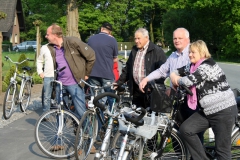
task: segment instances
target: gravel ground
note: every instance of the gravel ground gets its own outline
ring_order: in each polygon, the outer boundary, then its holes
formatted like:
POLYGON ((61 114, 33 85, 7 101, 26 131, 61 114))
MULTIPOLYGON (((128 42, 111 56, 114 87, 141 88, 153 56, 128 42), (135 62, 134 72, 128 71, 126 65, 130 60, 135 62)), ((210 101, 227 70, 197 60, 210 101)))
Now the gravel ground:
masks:
POLYGON ((6 120, 4 119, 3 114, 3 108, 2 106, 5 94, 4 91, 2 94, 1 92, 0 101, 0 113, 1 117, 0 122, 0 128, 2 128, 7 125, 15 121, 24 116, 41 107, 42 106, 41 101, 41 96, 42 84, 34 84, 31 90, 31 98, 29 106, 27 111, 26 112, 26 113, 21 112, 19 105, 15 110, 10 119, 6 120))

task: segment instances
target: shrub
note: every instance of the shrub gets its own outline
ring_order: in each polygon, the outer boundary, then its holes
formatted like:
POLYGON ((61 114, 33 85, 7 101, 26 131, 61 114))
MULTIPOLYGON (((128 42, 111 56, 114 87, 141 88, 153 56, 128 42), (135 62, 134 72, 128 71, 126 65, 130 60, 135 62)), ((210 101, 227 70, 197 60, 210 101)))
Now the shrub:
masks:
POLYGON ((34 84, 42 84, 43 82, 42 78, 39 76, 37 72, 34 72, 32 76, 34 84))
POLYGON ((6 91, 8 87, 8 85, 6 84, 7 83, 3 81, 2 84, 2 92, 6 92, 6 91))
MULTIPOLYGON (((19 72, 22 72, 22 67, 27 66, 29 66, 29 62, 27 61, 25 61, 25 62, 19 65, 18 64, 18 68, 19 72)), ((18 62, 20 62, 26 59, 27 58, 25 54, 23 52, 19 57, 18 62)))
POLYGON ((9 71, 8 69, 8 71, 4 77, 4 81, 7 85, 8 86, 10 82, 10 78, 13 77, 15 71, 15 67, 13 66, 12 65, 9 71))

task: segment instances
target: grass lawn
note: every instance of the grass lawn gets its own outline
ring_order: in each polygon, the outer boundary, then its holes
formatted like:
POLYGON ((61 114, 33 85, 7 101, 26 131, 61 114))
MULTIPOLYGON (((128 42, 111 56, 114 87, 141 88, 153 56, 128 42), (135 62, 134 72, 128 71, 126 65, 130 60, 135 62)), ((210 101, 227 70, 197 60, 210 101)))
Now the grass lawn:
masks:
MULTIPOLYGON (((4 76, 10 68, 12 66, 13 66, 15 65, 8 60, 9 61, 6 61, 5 56, 7 56, 11 58, 13 60, 11 61, 17 62, 21 54, 23 53, 25 54, 27 58, 31 59, 35 59, 35 52, 3 52, 2 55, 2 61, 4 65, 3 64, 2 71, 3 72, 2 75, 4 76)), ((30 67, 33 66, 34 66, 34 62, 32 61, 27 62, 29 63, 30 67)))

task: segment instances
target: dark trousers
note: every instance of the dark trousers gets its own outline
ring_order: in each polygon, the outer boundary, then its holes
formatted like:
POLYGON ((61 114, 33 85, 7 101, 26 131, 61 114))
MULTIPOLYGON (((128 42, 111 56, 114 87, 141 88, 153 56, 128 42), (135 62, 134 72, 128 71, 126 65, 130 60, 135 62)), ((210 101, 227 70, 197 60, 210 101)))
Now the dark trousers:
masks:
MULTIPOLYGON (((199 110, 198 106, 196 109, 197 110, 193 110, 189 108, 187 102, 187 97, 186 99, 185 97, 184 102, 181 106, 179 110, 179 113, 176 119, 177 123, 179 124, 178 126, 176 125, 173 127, 176 128, 178 130, 179 130, 179 126, 192 115, 196 112, 200 111, 199 110)), ((204 132, 206 131, 202 131, 198 133, 198 136, 202 144, 203 144, 204 140, 204 132)))
POLYGON ((232 127, 234 124, 236 120, 237 116, 237 106, 233 106, 228 108, 207 116, 201 111, 196 112, 180 125, 180 132, 189 150, 191 155, 194 160, 208 160, 208 158, 202 146, 202 144, 197 135, 197 133, 204 131, 209 128, 212 127, 212 129, 215 135, 215 146, 217 157, 215 157, 219 160, 230 160, 231 158, 231 137, 232 127))
POLYGON ((150 105, 149 101, 150 102, 148 98, 149 98, 147 95, 139 90, 139 86, 133 81, 133 93, 132 104, 134 104, 138 107, 142 107, 146 109, 146 108, 150 106, 150 105))

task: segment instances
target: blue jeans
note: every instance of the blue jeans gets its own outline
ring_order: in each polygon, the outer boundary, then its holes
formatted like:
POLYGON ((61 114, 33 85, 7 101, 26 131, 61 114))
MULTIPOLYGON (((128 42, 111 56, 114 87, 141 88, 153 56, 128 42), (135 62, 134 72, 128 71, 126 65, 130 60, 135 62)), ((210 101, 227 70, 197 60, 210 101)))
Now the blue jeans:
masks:
MULTIPOLYGON (((108 84, 108 83, 112 83, 111 84, 115 81, 113 80, 111 80, 98 77, 89 77, 88 82, 89 83, 92 85, 97 86, 104 86, 108 84)), ((114 100, 114 98, 108 96, 107 98, 108 104, 111 107, 109 108, 110 110, 111 111, 114 100)), ((113 92, 114 94, 114 90, 111 89, 111 87, 104 87, 104 91, 107 92, 113 92)), ((100 121, 98 117, 99 130, 102 126, 102 123, 100 121)), ((104 120, 104 118, 103 114, 101 111, 100 113, 101 115, 104 120)), ((94 93, 91 89, 91 94, 94 95, 94 93)))
POLYGON ((51 81, 55 80, 54 79, 54 77, 44 77, 44 87, 43 85, 44 89, 44 94, 42 98, 44 98, 44 99, 43 103, 44 101, 43 108, 43 112, 49 111, 51 106, 51 98, 52 90, 51 81))
MULTIPOLYGON (((88 82, 89 83, 92 85, 99 86, 106 86, 109 82, 111 85, 114 81, 115 80, 111 80, 98 77, 89 77, 88 82)), ((113 98, 108 96, 107 99, 108 103, 110 107, 111 108, 114 101, 114 100, 113 98)), ((104 87, 104 91, 106 92, 110 92, 114 93, 114 90, 111 89, 111 87, 104 87)), ((90 91, 92 92, 90 93, 94 95, 93 91, 90 91)))
MULTIPOLYGON (((77 84, 68 86, 63 85, 63 99, 66 103, 67 105, 68 101, 68 96, 66 95, 70 94, 73 102, 76 115, 78 119, 82 119, 81 118, 86 110, 85 98, 85 94, 83 89, 77 84)), ((57 101, 59 102, 60 100, 60 88, 59 84, 56 88, 56 90, 58 97, 57 101)))

